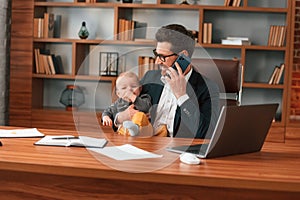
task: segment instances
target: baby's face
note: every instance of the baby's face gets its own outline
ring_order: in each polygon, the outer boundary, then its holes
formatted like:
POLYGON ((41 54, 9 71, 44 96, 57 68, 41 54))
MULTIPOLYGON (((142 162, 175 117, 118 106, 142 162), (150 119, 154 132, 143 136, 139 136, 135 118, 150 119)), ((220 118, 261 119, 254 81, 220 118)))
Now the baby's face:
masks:
POLYGON ((131 94, 138 96, 140 95, 140 87, 139 83, 137 79, 133 77, 122 77, 120 78, 119 78, 116 84, 117 84, 117 91, 116 93, 119 98, 123 98, 131 94))

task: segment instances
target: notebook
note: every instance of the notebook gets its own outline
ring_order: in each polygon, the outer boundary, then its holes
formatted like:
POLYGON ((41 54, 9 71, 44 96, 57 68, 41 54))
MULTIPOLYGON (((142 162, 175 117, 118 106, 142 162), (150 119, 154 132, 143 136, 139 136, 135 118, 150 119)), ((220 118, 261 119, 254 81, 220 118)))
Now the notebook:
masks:
POLYGON ((260 151, 262 147, 276 113, 279 104, 258 104, 252 105, 230 106, 223 106, 221 110, 220 115, 212 135, 208 143, 200 144, 171 147, 167 147, 168 151, 179 153, 188 152, 195 154, 201 158, 211 158, 231 155, 247 153, 260 151))

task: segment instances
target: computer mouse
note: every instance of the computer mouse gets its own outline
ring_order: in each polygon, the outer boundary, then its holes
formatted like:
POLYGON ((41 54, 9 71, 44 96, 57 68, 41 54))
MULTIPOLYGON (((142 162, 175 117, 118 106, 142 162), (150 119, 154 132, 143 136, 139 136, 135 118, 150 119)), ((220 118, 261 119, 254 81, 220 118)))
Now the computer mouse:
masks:
POLYGON ((192 164, 196 165, 200 164, 200 160, 195 154, 187 153, 182 153, 180 156, 180 161, 187 164, 192 164))

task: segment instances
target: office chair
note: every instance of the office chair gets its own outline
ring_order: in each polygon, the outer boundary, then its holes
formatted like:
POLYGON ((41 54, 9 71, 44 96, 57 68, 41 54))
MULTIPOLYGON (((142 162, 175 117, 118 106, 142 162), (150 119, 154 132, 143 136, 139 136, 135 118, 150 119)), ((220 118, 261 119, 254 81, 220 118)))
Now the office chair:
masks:
POLYGON ((238 60, 213 59, 197 58, 192 58, 192 64, 195 70, 213 81, 217 83, 220 91, 220 100, 222 104, 233 105, 240 105, 241 103, 242 90, 243 72, 243 67, 238 60))

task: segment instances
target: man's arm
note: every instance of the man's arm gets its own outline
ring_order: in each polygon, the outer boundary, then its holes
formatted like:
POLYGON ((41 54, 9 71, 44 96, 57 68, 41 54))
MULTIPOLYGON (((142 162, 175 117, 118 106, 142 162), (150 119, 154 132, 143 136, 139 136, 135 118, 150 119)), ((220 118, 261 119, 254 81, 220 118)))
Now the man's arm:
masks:
POLYGON ((219 89, 215 83, 209 80, 200 78, 200 74, 197 79, 193 79, 192 87, 188 83, 187 92, 189 98, 180 105, 178 105, 179 107, 178 113, 175 119, 175 123, 176 127, 174 127, 178 137, 191 137, 202 138, 206 137, 206 134, 211 132, 216 124, 219 113, 219 89))

